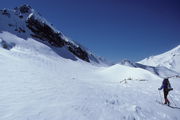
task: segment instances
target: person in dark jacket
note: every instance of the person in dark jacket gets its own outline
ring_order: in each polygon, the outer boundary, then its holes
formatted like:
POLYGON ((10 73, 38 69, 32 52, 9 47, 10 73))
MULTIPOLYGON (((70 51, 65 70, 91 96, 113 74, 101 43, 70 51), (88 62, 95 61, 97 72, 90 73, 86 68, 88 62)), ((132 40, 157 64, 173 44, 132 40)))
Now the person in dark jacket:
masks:
POLYGON ((159 88, 158 89, 158 90, 162 90, 163 88, 164 96, 164 102, 165 100, 164 104, 166 104, 170 105, 170 103, 167 97, 170 90, 173 90, 173 88, 172 88, 170 83, 168 79, 169 78, 165 78, 162 83, 161 87, 159 88))
POLYGON ((167 97, 170 90, 173 90, 173 88, 172 88, 170 83, 168 79, 169 78, 165 78, 162 83, 161 87, 159 88, 158 89, 158 90, 162 90, 163 88, 164 96, 164 100, 165 100, 164 104, 166 104, 170 105, 170 103, 167 97))

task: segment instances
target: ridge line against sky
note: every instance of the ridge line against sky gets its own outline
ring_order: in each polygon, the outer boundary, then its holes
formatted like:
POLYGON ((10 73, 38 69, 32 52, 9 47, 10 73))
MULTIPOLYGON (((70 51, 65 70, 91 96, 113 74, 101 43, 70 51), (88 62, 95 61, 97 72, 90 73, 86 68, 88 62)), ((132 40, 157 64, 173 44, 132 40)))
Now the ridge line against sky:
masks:
POLYGON ((54 27, 61 31, 68 37, 84 46, 97 55, 101 56, 109 60, 114 61, 119 61, 123 59, 128 59, 134 61, 138 61, 143 59, 146 57, 159 54, 167 51, 175 47, 180 44, 180 1, 178 0, 90 0, 44 0, 1 0, 0 9, 7 8, 13 9, 14 7, 19 6, 23 4, 28 4, 54 25, 54 27))

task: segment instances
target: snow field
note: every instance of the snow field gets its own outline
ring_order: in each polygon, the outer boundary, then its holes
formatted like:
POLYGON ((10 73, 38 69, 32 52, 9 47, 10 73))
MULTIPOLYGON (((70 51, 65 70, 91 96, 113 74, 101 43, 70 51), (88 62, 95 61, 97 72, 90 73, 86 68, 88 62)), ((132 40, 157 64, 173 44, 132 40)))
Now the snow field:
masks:
MULTIPOLYGON (((7 42, 13 42, 17 45, 10 50, 7 50, 0 47, 0 120, 124 120, 176 120, 180 119, 179 113, 179 109, 173 109, 157 103, 156 101, 161 101, 157 88, 161 86, 162 79, 148 71, 138 68, 134 68, 117 64, 109 67, 103 67, 92 65, 81 60, 74 61, 60 57, 60 56, 53 52, 53 50, 42 44, 31 39, 24 40, 19 38, 8 33, 1 33, 0 37, 7 40, 7 42)), ((179 79, 171 79, 171 83, 174 89, 170 94, 174 101, 179 107, 180 95, 180 84, 179 79)))
MULTIPOLYGON (((157 89, 161 83, 161 79, 147 71, 130 67, 118 65, 107 67, 99 67, 93 66, 82 61, 76 61, 76 62, 62 58, 53 56, 37 55, 38 56, 33 55, 31 51, 25 55, 20 52, 15 50, 9 51, 0 48, 0 63, 2 63, 0 69, 0 77, 1 75, 0 84, 0 120, 56 120, 62 119, 65 120, 117 120, 121 119, 128 120, 136 119, 137 120, 172 120, 179 119, 178 110, 169 108, 161 105, 155 102, 156 100, 160 100, 157 89), (126 84, 125 82, 120 83, 121 80, 127 79, 131 76, 131 80, 126 80, 126 84)), ((179 89, 174 89, 173 94, 174 102, 178 103, 180 99, 179 94, 179 89)), ((171 85, 175 87, 179 85, 179 81, 173 80, 175 84, 171 85)))

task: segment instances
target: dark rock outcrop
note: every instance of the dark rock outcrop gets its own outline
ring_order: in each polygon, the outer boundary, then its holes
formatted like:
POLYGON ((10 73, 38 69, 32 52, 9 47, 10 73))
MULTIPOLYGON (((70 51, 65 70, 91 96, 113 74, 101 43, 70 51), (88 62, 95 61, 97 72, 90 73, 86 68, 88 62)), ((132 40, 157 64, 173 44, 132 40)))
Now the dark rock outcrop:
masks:
POLYGON ((10 17, 10 14, 7 9, 2 9, 4 10, 0 10, 0 12, 1 14, 6 16, 9 17, 10 17))
POLYGON ((9 43, 3 40, 0 40, 0 46, 3 46, 1 47, 7 50, 13 49, 12 48, 16 45, 13 43, 9 43))
POLYGON ((33 15, 31 17, 27 19, 26 24, 27 22, 27 26, 34 34, 31 35, 34 37, 36 37, 42 40, 44 40, 48 41, 48 43, 56 47, 61 47, 65 45, 65 41, 60 37, 60 33, 54 32, 54 31, 51 27, 44 23, 43 23, 40 21, 36 19, 35 18, 33 15))
POLYGON ((24 4, 26 5, 23 5, 19 7, 14 8, 14 10, 19 11, 23 14, 28 13, 30 13, 32 8, 31 7, 31 6, 24 4))
POLYGON ((88 55, 88 53, 79 47, 74 46, 73 44, 68 44, 68 47, 69 51, 70 51, 75 55, 85 61, 90 62, 88 55))
POLYGON ((73 43, 66 41, 63 37, 62 33, 54 31, 48 24, 44 23, 41 21, 35 18, 35 16, 31 15, 33 16, 31 16, 26 20, 27 26, 32 32, 33 32, 32 37, 38 38, 43 41, 47 41, 49 45, 53 46, 54 47, 61 47, 66 46, 70 52, 74 54, 76 56, 85 61, 90 62, 88 55, 88 53, 80 47, 73 44, 73 43))

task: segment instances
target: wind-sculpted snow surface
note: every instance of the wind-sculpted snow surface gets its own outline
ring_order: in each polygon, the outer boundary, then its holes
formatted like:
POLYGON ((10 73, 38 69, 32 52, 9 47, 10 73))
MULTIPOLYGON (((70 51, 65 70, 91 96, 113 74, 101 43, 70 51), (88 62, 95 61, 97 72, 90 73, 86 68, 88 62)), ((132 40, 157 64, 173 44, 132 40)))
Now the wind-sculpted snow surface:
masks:
MULTIPOLYGON (((37 41, 30 39, 25 40, 9 33, 4 32, 0 34, 1 39, 5 40, 9 43, 15 43, 15 46, 8 50, 1 47, 0 48, 0 120, 176 120, 180 119, 179 113, 180 109, 173 109, 155 102, 157 101, 161 101, 157 88, 161 86, 162 79, 148 71, 142 69, 119 65, 115 65, 110 67, 97 67, 81 60, 75 61, 61 57, 50 48, 47 46, 37 41)), ((180 106, 180 84, 179 79, 169 79, 174 89, 170 94, 173 101, 177 106, 180 106)))

